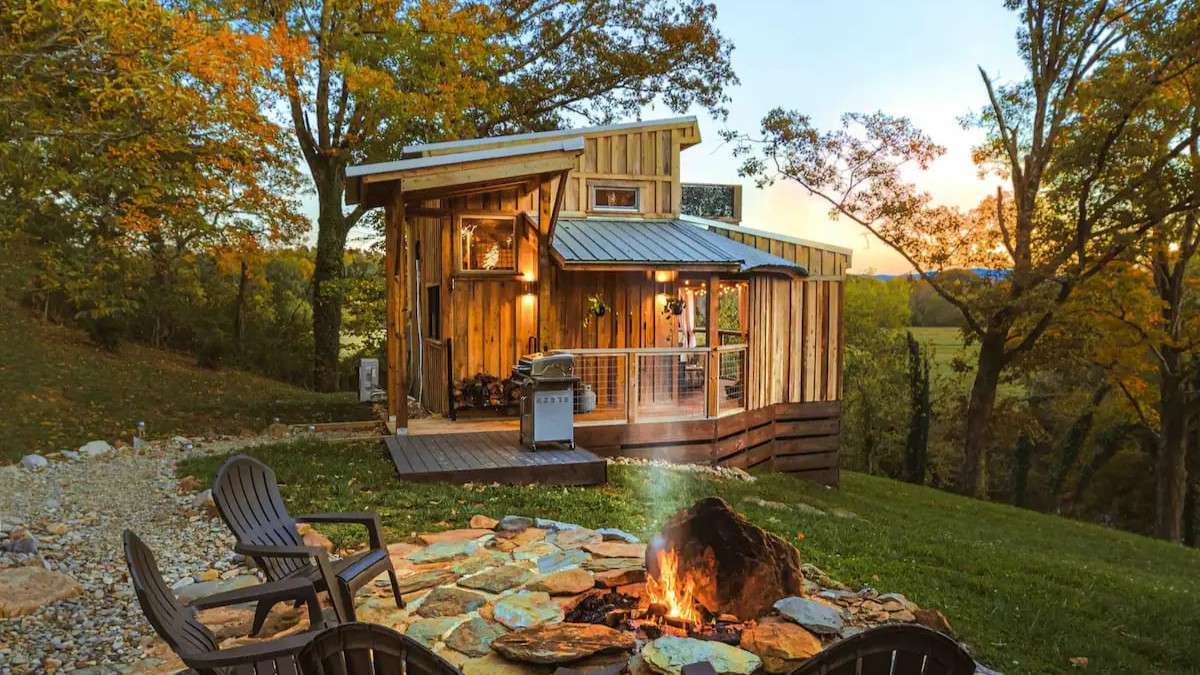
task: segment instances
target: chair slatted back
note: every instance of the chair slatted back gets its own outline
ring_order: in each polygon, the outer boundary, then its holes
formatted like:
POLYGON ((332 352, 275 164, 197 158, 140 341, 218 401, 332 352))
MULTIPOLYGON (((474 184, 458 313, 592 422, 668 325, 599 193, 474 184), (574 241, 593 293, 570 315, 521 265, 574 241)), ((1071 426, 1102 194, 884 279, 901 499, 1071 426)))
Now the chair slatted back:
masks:
POLYGON ((346 623, 321 632, 300 652, 298 659, 302 675, 463 675, 460 671, 416 641, 384 626, 365 623, 346 623))
POLYGON ((831 645, 793 671, 791 675, 973 675, 975 668, 974 660, 951 638, 923 626, 898 624, 874 628, 831 645))
POLYGON ((138 601, 144 614, 160 637, 179 655, 207 653, 217 649, 217 642, 213 634, 199 621, 193 608, 183 605, 163 580, 152 552, 138 536, 128 529, 123 534, 125 556, 138 601))
MULTIPOLYGON (((226 461, 217 474, 213 489, 213 498, 222 519, 234 534, 239 543, 275 546, 298 546, 304 544, 295 523, 287 511, 273 470, 258 460, 244 455, 237 455, 226 461)), ((256 561, 269 580, 281 579, 308 565, 304 558, 264 557, 256 561)))

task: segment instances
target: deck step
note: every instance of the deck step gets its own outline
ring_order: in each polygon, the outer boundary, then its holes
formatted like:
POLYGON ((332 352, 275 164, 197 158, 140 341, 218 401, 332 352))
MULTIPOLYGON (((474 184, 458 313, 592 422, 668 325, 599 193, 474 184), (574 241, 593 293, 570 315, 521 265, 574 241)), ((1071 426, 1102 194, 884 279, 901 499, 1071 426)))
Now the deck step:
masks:
POLYGON ((604 484, 607 480, 607 464, 604 459, 583 448, 530 451, 520 445, 518 431, 481 431, 384 437, 384 442, 401 480, 417 482, 483 483, 573 485, 589 485, 604 484))

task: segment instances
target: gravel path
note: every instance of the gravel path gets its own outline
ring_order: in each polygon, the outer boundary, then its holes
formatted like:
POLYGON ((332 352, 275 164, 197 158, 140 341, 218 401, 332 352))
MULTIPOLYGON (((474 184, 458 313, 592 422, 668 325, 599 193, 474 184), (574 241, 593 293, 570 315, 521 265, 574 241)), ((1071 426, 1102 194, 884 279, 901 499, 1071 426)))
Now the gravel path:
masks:
MULTIPOLYGON (((50 672, 125 673, 143 662, 143 647, 152 644, 153 630, 143 617, 129 583, 121 545, 122 530, 129 527, 139 534, 155 553, 167 584, 199 575, 211 567, 221 571, 235 567, 230 555, 232 539, 219 521, 204 518, 192 509, 193 495, 178 495, 173 466, 181 452, 161 449, 171 444, 164 443, 135 455, 127 448, 99 458, 52 462, 48 468, 35 472, 13 467, 0 467, 0 535, 22 526, 37 538, 46 566, 69 575, 82 585, 84 593, 16 619, 0 619, 0 673, 50 672)), ((0 567, 18 563, 11 554, 0 554, 0 567)))

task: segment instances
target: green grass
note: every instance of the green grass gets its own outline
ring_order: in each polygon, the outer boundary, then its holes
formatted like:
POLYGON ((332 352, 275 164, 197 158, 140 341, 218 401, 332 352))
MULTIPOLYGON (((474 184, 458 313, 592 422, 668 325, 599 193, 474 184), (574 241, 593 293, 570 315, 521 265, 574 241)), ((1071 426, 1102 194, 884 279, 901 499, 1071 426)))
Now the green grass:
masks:
MULTIPOLYGON (((285 496, 295 511, 372 509, 378 511, 392 540, 416 532, 462 526, 475 512, 497 517, 512 513, 542 516, 594 527, 609 525, 648 535, 671 513, 704 495, 722 495, 760 525, 798 544, 802 556, 848 584, 904 593, 920 605, 940 608, 982 661, 1007 673, 1069 673, 1068 658, 1082 656, 1090 660, 1089 673, 1193 673, 1200 658, 1200 575, 1200 552, 1127 533, 861 474, 843 473, 843 486, 835 491, 785 475, 764 475, 754 483, 718 482, 674 471, 612 466, 608 486, 591 488, 453 486, 399 483, 378 444, 327 444, 303 441, 257 448, 251 452, 273 466, 284 484, 285 496), (757 506, 746 501, 749 496, 786 503, 802 501, 822 509, 840 508, 855 512, 859 519, 811 516, 757 506)), ((183 462, 178 471, 209 481, 224 457, 206 457, 183 462)), ((356 533, 337 529, 330 534, 343 544, 356 533)))
POLYGON ((370 413, 351 393, 319 394, 262 377, 231 370, 216 371, 198 368, 191 357, 124 342, 117 353, 109 353, 90 344, 81 332, 41 322, 29 316, 25 309, 0 300, 0 450, 0 463, 16 461, 23 455, 72 449, 91 439, 129 440, 136 421, 144 420, 151 438, 178 434, 260 432, 275 416, 285 422, 340 421, 366 418, 370 413))

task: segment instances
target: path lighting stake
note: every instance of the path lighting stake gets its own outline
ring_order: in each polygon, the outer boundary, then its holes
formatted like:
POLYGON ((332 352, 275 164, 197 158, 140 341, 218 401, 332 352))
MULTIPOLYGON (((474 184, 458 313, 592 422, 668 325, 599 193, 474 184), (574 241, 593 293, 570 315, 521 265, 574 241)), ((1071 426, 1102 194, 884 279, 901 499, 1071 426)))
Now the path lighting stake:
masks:
POLYGON ((137 421, 135 432, 133 438, 133 448, 138 451, 144 447, 145 421, 137 421))

